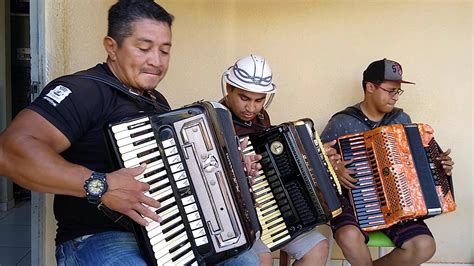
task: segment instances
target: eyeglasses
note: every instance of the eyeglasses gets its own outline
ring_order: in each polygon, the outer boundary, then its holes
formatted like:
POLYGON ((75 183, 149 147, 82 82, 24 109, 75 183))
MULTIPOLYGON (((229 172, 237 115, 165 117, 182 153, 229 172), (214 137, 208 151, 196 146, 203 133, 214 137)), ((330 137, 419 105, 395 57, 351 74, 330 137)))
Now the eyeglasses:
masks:
POLYGON ((375 84, 376 87, 381 89, 386 92, 392 97, 393 97, 398 94, 400 97, 404 92, 405 91, 399 88, 395 88, 389 89, 384 88, 379 85, 375 84))

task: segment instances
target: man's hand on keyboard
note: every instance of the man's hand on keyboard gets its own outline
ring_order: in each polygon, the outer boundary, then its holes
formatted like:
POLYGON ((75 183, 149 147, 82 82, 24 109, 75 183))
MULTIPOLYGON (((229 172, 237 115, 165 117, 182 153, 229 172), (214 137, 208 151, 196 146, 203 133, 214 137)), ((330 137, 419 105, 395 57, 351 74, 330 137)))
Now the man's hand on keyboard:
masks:
POLYGON ((159 222, 162 219, 155 213, 154 208, 159 208, 160 204, 158 201, 150 197, 145 194, 149 189, 150 186, 146 183, 135 180, 135 177, 139 175, 145 171, 147 165, 142 165, 134 168, 124 168, 107 174, 108 191, 101 198, 103 204, 104 204, 111 209, 126 215, 136 222, 146 227, 150 219, 159 222))

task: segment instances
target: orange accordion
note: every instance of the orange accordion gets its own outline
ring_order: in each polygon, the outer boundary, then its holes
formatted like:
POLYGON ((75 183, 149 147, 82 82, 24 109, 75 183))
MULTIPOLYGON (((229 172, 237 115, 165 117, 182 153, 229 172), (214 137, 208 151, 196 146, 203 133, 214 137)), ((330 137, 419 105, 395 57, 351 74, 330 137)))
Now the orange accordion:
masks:
POLYGON ((435 160, 442 152, 433 136, 433 129, 427 124, 397 124, 377 128, 366 132, 348 135, 339 138, 338 143, 343 160, 354 160, 347 168, 355 170, 356 188, 352 189, 349 194, 359 224, 364 231, 372 231, 386 228, 403 221, 417 219, 422 219, 453 211, 456 207, 451 177, 447 176, 439 160, 435 160))

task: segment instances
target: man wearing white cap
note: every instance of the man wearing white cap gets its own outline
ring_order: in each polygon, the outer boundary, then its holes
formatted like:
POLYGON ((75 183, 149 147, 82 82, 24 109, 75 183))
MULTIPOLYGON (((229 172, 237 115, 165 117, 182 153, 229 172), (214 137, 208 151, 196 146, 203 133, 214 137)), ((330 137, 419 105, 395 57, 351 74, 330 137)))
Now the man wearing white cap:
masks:
MULTIPOLYGON (((224 97, 221 102, 230 109, 233 117, 234 127, 237 134, 242 137, 252 133, 257 133, 263 131, 271 125, 269 116, 265 109, 269 106, 276 91, 276 87, 272 80, 272 71, 267 61, 260 56, 254 55, 250 55, 240 59, 227 69, 222 75, 221 85, 224 97)), ((320 233, 315 229, 299 236, 281 249, 285 251, 296 259, 295 265, 325 265, 328 256, 329 248, 328 240, 320 233)), ((254 245, 253 250, 259 255, 260 265, 272 265, 272 257, 269 249, 259 238, 254 245)))

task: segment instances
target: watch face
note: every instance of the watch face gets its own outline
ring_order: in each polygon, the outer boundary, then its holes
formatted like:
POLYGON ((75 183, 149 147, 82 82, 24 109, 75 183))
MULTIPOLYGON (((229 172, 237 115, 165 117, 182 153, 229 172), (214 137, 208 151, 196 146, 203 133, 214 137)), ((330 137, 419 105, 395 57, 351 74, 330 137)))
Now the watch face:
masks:
POLYGON ((97 179, 93 179, 88 183, 87 188, 88 193, 92 195, 100 195, 105 189, 104 181, 97 179))

